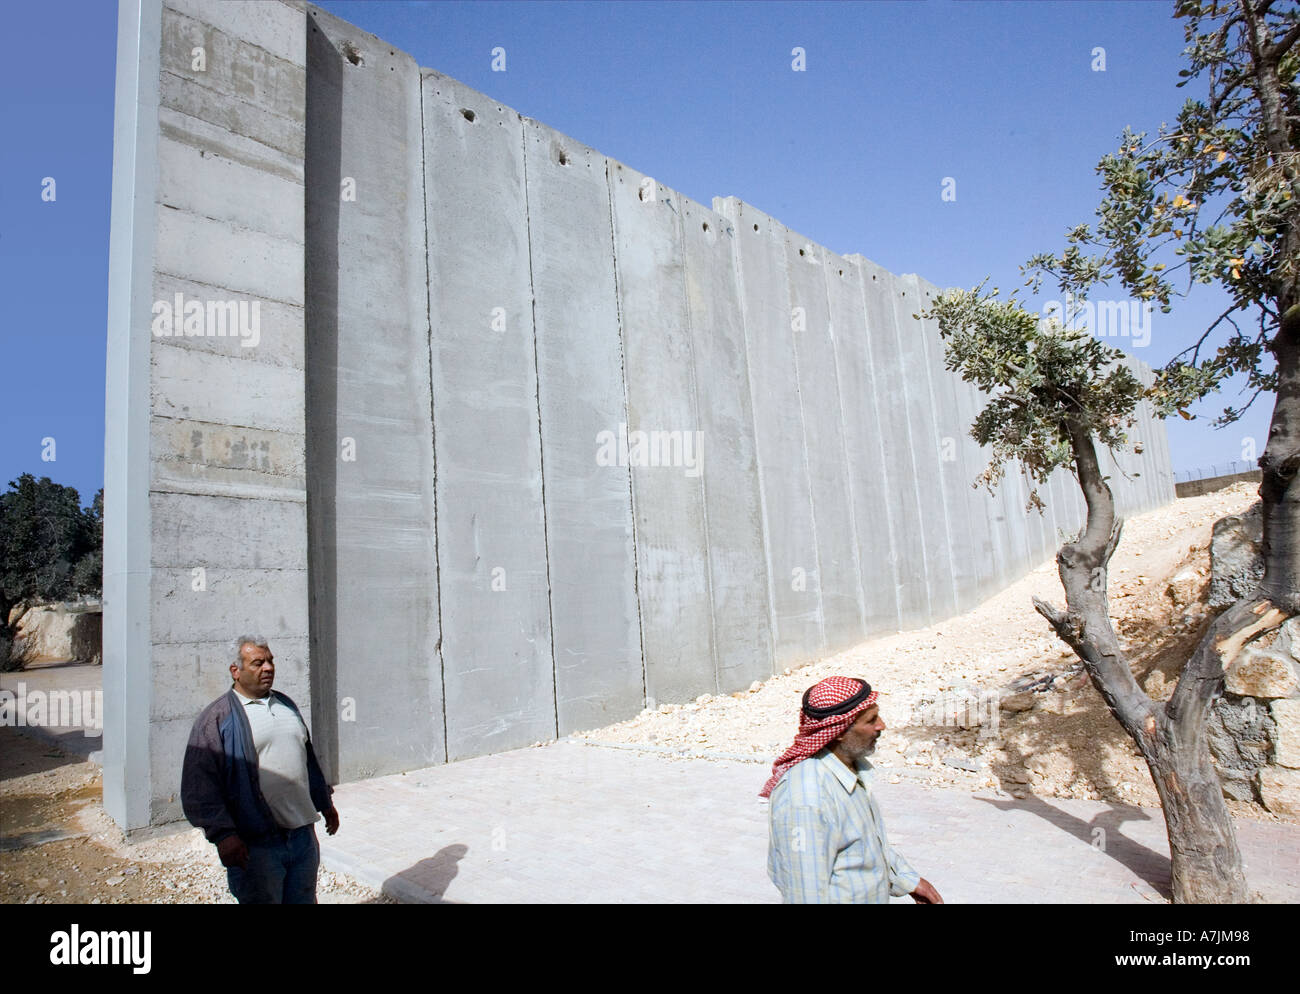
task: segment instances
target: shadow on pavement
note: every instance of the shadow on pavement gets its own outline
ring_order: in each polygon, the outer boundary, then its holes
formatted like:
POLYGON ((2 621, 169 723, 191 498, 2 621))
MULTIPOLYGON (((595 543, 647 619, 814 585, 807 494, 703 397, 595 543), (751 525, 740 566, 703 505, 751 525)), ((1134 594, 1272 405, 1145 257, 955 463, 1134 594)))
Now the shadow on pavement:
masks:
POLYGON ((1151 821, 1150 815, 1141 807, 1113 806, 1086 821, 1051 805, 1035 795, 1029 795, 1026 799, 1009 801, 978 796, 974 799, 993 805, 1000 811, 1027 811, 1085 842, 1125 867, 1149 885, 1167 900, 1171 899, 1171 863, 1169 858, 1123 835, 1119 829, 1127 821, 1151 821))
POLYGON ((15 778, 44 773, 85 760, 85 756, 55 744, 46 738, 22 734, 31 730, 0 726, 0 784, 15 778))
POLYGON ((468 853, 468 846, 461 844, 453 844, 445 847, 437 853, 386 879, 381 888, 384 893, 402 903, 465 903, 457 901, 444 899, 443 895, 458 872, 458 862, 468 853))

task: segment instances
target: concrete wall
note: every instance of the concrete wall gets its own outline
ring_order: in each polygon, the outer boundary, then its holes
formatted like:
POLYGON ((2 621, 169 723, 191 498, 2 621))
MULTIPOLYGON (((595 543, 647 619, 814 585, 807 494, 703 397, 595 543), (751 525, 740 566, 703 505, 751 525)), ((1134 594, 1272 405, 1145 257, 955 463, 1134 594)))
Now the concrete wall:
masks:
MULTIPOLYGON (((180 758, 193 715, 226 687, 230 639, 248 629, 268 636, 278 661, 277 684, 308 708, 318 749, 332 776, 348 780, 513 748, 632 716, 647 704, 729 691, 870 637, 962 613, 1050 556, 1082 518, 1079 488, 1065 471, 1040 489, 1048 510, 1026 515, 1027 486, 1016 466, 995 495, 971 485, 988 460, 967 432, 983 397, 946 369, 936 326, 917 317, 939 289, 916 275, 894 275, 861 256, 838 256, 735 197, 704 205, 435 71, 337 18, 302 4, 134 0, 122 3, 113 210, 106 458, 105 789, 109 811, 128 828, 175 817, 180 758), (184 299, 258 301, 261 339, 151 334, 154 302, 184 299)), ((1111 474, 1122 512, 1133 513, 1174 499, 1163 430, 1144 409, 1135 432, 1145 452, 1116 454, 1111 474)))
POLYGON ((312 700, 337 702, 318 710, 315 730, 323 766, 342 780, 378 775, 445 761, 442 653, 455 650, 463 612, 439 609, 441 583, 435 546, 448 538, 435 513, 435 457, 431 400, 429 320, 420 71, 409 55, 366 43, 364 63, 355 66, 347 59, 352 45, 370 37, 337 18, 313 9, 307 19, 306 405, 312 681, 312 700))
POLYGON ((209 5, 188 0, 121 2, 107 369, 105 609, 105 804, 119 823, 131 827, 178 817, 179 765, 197 704, 226 689, 232 640, 241 630, 264 634, 275 646, 278 686, 301 702, 309 713, 304 354, 304 178, 305 20, 303 11, 281 3, 209 5), (201 326, 167 328, 154 302, 173 304, 177 295, 207 312, 208 304, 258 304, 257 335, 249 308, 248 336, 184 334, 201 326))

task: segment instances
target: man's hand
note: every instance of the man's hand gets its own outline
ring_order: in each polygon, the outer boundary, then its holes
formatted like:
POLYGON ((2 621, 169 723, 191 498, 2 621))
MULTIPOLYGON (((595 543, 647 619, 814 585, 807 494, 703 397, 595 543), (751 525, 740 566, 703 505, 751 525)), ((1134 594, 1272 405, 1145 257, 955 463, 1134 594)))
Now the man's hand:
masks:
POLYGON ((339 816, 336 808, 332 807, 324 813, 327 834, 332 836, 337 832, 339 825, 339 816))
POLYGON ((227 867, 245 869, 249 858, 249 852, 244 842, 238 835, 234 834, 223 838, 217 845, 219 857, 222 864, 227 867))
POLYGON ((935 888, 924 878, 920 878, 917 887, 912 891, 910 895, 916 904, 944 904, 943 900, 935 888))

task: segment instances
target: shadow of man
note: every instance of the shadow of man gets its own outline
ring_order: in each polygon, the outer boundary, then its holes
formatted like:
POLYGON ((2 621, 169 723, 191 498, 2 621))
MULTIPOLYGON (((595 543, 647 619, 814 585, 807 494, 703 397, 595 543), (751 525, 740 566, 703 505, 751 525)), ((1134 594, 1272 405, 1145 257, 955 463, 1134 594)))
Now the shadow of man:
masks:
POLYGON ((451 844, 438 851, 435 855, 421 860, 412 866, 386 879, 382 887, 383 892, 403 903, 454 903, 444 900, 443 896, 458 873, 458 862, 468 853, 468 846, 461 844, 451 844))

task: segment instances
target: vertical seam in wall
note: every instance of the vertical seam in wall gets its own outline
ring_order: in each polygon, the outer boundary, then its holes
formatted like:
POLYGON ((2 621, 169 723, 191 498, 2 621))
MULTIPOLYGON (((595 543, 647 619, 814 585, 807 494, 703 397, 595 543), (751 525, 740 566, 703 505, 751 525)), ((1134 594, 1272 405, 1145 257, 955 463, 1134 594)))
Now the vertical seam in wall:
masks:
POLYGON ((537 412, 540 495, 542 508, 547 598, 552 676, 553 715, 556 739, 559 737, 558 704, 558 675, 555 650, 555 623, 550 570, 549 537, 549 518, 546 505, 545 488, 544 450, 540 393, 540 363, 537 344, 536 297, 533 261, 527 159, 527 128, 523 118, 519 115, 521 140, 521 163, 523 176, 524 212, 529 265, 529 287, 532 339, 534 356, 535 396, 537 412))
MULTIPOLYGON (((899 572, 899 560, 890 497, 894 493, 889 484, 889 475, 880 412, 880 400, 874 370, 874 360, 871 347, 872 332, 866 296, 866 285, 861 265, 854 262, 858 274, 859 296, 862 304, 863 322, 863 334, 867 361, 866 366, 871 389, 875 436, 878 445, 880 474, 884 486, 885 500, 886 529, 890 552, 890 568, 892 573, 895 608, 895 627, 901 629, 902 615, 901 582, 899 572)), ((889 300, 889 312, 892 317, 892 300, 889 300)))
MULTIPOLYGON (((620 371, 623 393, 625 425, 630 421, 627 382, 625 332, 621 308, 621 293, 617 247, 615 211, 609 166, 610 159, 605 157, 606 197, 609 214, 610 255, 614 280, 614 297, 620 348, 620 371)), ((628 465, 628 498, 633 554, 633 591, 637 614, 637 629, 641 663, 643 708, 646 704, 648 687, 644 629, 639 588, 639 556, 635 490, 632 479, 634 466, 628 465)))
MULTIPOLYGON (((968 541, 968 595, 971 601, 962 601, 959 587, 954 590, 958 614, 970 610, 984 599, 985 585, 981 582, 979 562, 986 561, 993 585, 1000 586, 1001 581, 997 570, 996 529, 988 504, 977 497, 970 486, 969 435, 970 422, 965 419, 968 410, 962 396, 967 396, 968 384, 959 379, 951 379, 951 391, 955 420, 954 496, 957 501, 957 513, 966 520, 967 531, 972 534, 982 518, 984 530, 980 541, 968 541), (984 538, 989 541, 985 554, 984 538)), ((936 319, 930 318, 937 334, 932 343, 940 350, 935 368, 940 376, 947 371, 944 359, 945 346, 936 319)), ((934 295, 922 285, 922 278, 917 275, 918 297, 927 299, 927 307, 932 305, 934 295)), ((941 389, 947 389, 947 384, 941 384, 941 389)), ((954 567, 954 584, 957 575, 954 567)))
MULTIPOLYGON (((818 538, 817 513, 809 454, 808 425, 804 407, 800 382, 797 334, 791 327, 791 341, 795 391, 799 404, 799 416, 803 442, 802 453, 805 476, 808 482, 809 509, 812 532, 812 550, 816 565, 817 589, 817 612, 820 634, 819 656, 829 648, 826 632, 826 614, 824 578, 818 538)), ((791 284, 787 243, 791 231, 779 222, 773 221, 774 230, 779 229, 781 237, 779 243, 782 256, 786 303, 784 320, 789 322, 794 302, 791 293, 791 284)), ((802 334, 808 335, 806 324, 802 334)))
POLYGON ((436 430, 434 399, 434 368, 432 332, 433 303, 431 297, 431 266, 429 254, 429 238, 426 146, 427 138, 424 98, 424 75, 417 69, 417 84, 419 88, 421 138, 420 155, 424 230, 426 293, 426 340, 428 344, 428 359, 430 402, 430 435, 433 475, 434 574, 435 578, 438 638, 435 650, 439 674, 444 752, 444 762, 450 761, 446 698, 445 659, 442 649, 445 636, 442 607, 442 585, 440 563, 440 531, 438 525, 438 463, 436 447, 436 430))
MULTIPOLYGON (((704 531, 705 576, 708 599, 709 646, 714 678, 715 694, 721 692, 720 662, 716 628, 713 577, 713 561, 709 527, 707 474, 703 466, 703 431, 700 427, 701 444, 696 454, 697 463, 701 466, 699 491, 704 531)), ((685 229, 685 209, 680 213, 675 211, 673 228, 675 240, 681 251, 681 282, 686 343, 690 353, 687 369, 690 382, 690 397, 697 426, 702 425, 697 374, 695 362, 695 326, 692 319, 687 271, 687 253, 685 229)))
MULTIPOLYGON (((954 598, 953 606, 954 614, 961 614, 962 604, 956 581, 956 566, 953 547, 951 519, 949 508, 949 489, 943 485, 947 475, 944 471, 941 450, 939 456, 939 480, 942 496, 943 517, 948 555, 948 582, 954 598)), ((931 441, 936 444, 940 442, 939 427, 939 412, 934 389, 934 372, 927 333, 924 322, 917 317, 917 326, 925 360, 925 373, 931 413, 935 430, 931 441)), ((912 282, 916 296, 918 314, 924 309, 921 301, 922 291, 919 277, 915 277, 912 282)))
MULTIPOLYGON (((1143 402, 1147 407, 1147 427, 1143 439, 1143 450, 1147 463, 1147 472, 1148 490, 1151 491, 1152 508, 1164 507, 1165 501, 1161 494, 1160 485, 1161 474, 1160 448, 1157 442, 1157 429, 1156 406, 1148 399, 1144 397, 1143 402)), ((1150 365, 1143 363, 1143 385, 1149 387, 1156 385, 1156 377, 1150 365)))
POLYGON ((1027 571, 1040 565, 1042 548, 1042 521, 1037 509, 1029 509, 1029 497, 1032 486, 1032 481, 1022 462, 1017 459, 1014 464, 1017 470, 1016 483, 1018 505, 1024 514, 1026 522, 1025 533, 1026 560, 1025 567, 1027 571))
MULTIPOLYGON (((1157 474, 1155 484, 1157 506, 1162 507, 1171 500, 1170 488, 1173 484, 1169 481, 1171 477, 1167 448, 1167 432, 1163 418, 1159 417, 1152 403, 1150 410, 1151 438, 1155 444, 1152 455, 1153 460, 1157 466, 1157 474)), ((1156 375, 1153 368, 1147 364, 1148 376, 1154 386, 1156 375)))
POLYGON ((971 456, 965 467, 965 488, 969 498, 973 495, 983 509, 988 535, 993 580, 990 588, 979 586, 977 595, 980 602, 992 593, 1005 588, 1009 583, 1007 568, 1008 537, 1006 528, 999 525, 994 499, 981 488, 976 487, 974 481, 985 464, 984 453, 969 433, 979 412, 976 388, 972 385, 963 382, 958 385, 966 397, 964 409, 959 406, 965 430, 964 437, 968 445, 975 444, 973 452, 979 455, 978 461, 971 456), (972 470, 976 470, 976 477, 971 476, 972 470), (965 421, 968 414, 971 421, 965 421))
POLYGON ((908 456, 912 464, 911 482, 918 515, 918 525, 917 532, 921 547, 921 563, 926 602, 925 614, 922 627, 934 620, 933 601, 930 590, 929 558, 926 550, 925 527, 925 518, 919 491, 919 481, 908 399, 908 378, 906 373, 901 324, 898 315, 898 302, 896 298, 899 279, 890 277, 889 310, 892 320, 899 359, 900 383, 904 400, 904 424, 906 428, 908 456))
POLYGON ((738 313, 745 351, 747 384, 751 403, 750 414, 760 509, 760 526, 768 575, 767 596, 772 651, 769 669, 772 674, 776 673, 779 633, 775 599, 775 581, 770 544, 768 512, 763 482, 764 478, 757 426, 755 396, 749 343, 750 333, 744 287, 743 268, 740 257, 739 220, 739 202, 735 201, 734 215, 725 215, 732 227, 730 256, 737 291, 738 313))
POLYGON ((856 507, 851 468, 848 456, 843 392, 840 374, 838 350, 836 344, 835 325, 829 290, 828 250, 819 246, 823 279, 824 300, 826 308, 828 336, 835 375, 835 401, 839 416, 841 439, 842 463, 848 499, 848 517, 852 537, 851 548, 857 592, 859 619, 859 633, 856 639, 861 640, 866 635, 866 609, 856 512, 856 507))

